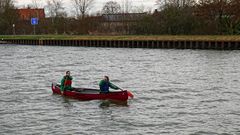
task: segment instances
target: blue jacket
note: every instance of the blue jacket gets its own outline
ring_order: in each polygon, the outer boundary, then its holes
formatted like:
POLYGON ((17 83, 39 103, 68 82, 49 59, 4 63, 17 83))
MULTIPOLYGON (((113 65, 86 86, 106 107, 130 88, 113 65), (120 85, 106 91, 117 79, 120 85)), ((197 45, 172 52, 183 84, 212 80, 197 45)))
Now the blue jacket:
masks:
POLYGON ((106 80, 101 80, 99 83, 100 91, 103 93, 108 93, 109 91, 109 87, 116 90, 119 89, 119 88, 110 82, 104 81, 106 80))

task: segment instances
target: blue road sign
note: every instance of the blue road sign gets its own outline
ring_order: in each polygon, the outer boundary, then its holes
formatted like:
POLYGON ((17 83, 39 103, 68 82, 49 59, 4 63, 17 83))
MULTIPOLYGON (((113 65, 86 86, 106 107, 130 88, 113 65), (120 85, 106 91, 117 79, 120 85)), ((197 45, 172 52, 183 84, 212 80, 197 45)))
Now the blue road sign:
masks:
POLYGON ((31 25, 37 25, 38 23, 38 18, 31 18, 31 25))

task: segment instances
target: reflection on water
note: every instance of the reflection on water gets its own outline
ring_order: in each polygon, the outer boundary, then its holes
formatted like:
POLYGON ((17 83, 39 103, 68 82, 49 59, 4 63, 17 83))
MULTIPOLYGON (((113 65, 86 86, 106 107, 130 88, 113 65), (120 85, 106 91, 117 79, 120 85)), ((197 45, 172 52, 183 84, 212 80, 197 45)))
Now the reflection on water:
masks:
POLYGON ((216 51, 198 50, 138 49, 116 48, 95 48, 73 47, 27 46, 0 45, 0 99, 0 134, 16 134, 20 135, 33 134, 49 134, 53 135, 66 134, 106 134, 117 135, 122 134, 143 135, 147 134, 166 135, 194 135, 199 134, 220 135, 227 134, 236 135, 240 134, 240 112, 239 114, 240 106, 240 82, 240 51, 216 51), (61 82, 60 81, 66 70, 70 70, 73 76, 73 86, 77 87, 98 88, 98 83, 104 75, 108 75, 114 84, 131 91, 135 97, 126 103, 118 103, 106 100, 106 101, 95 100, 89 101, 81 101, 52 94, 51 87, 51 81, 61 82))
POLYGON ((101 102, 99 106, 100 107, 102 108, 107 107, 111 107, 113 106, 122 107, 120 106, 124 107, 128 107, 128 102, 127 101, 123 101, 109 100, 101 100, 101 102))

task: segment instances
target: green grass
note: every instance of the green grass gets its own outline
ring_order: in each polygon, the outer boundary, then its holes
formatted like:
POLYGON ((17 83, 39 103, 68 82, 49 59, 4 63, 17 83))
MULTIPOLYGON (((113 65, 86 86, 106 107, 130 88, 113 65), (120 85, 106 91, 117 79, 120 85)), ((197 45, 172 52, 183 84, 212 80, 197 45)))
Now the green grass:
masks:
POLYGON ((67 35, 0 35, 0 39, 31 39, 35 40, 40 39, 44 40, 44 39, 63 40, 63 39, 66 40, 159 40, 184 41, 240 41, 240 35, 231 36, 227 35, 228 36, 216 35, 178 35, 174 36, 170 35, 150 35, 146 36, 138 35, 133 35, 113 36, 101 36, 81 35, 73 35, 75 36, 67 35))

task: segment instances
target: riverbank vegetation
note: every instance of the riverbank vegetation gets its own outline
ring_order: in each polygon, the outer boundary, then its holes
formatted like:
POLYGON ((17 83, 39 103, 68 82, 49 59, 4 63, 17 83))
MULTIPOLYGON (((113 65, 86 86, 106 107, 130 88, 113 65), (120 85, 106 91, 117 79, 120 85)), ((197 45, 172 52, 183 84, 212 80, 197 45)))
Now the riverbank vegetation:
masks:
MULTIPOLYGON (((35 33, 39 35, 46 35, 44 36, 25 36, 24 38, 91 38, 105 38, 107 37, 102 35, 240 35, 240 0, 155 0, 158 7, 155 11, 147 11, 138 6, 138 10, 130 10, 131 5, 126 3, 124 8, 118 3, 111 0, 105 4, 100 12, 94 15, 90 15, 88 14, 91 9, 92 4, 94 0, 82 0, 80 1, 76 0, 72 0, 76 11, 74 16, 69 16, 65 9, 64 5, 61 0, 47 0, 46 6, 44 6, 48 14, 46 18, 39 20, 39 24, 34 27, 34 29, 29 20, 23 20, 17 11, 17 8, 12 0, 0 0, 0 35, 32 35, 35 33), (77 37, 71 35, 96 35, 99 37, 85 36, 77 37), (61 35, 59 36, 50 36, 52 35, 61 35), (80 2, 85 1, 85 4, 80 2)), ((179 37, 160 36, 161 38, 172 39, 180 38, 181 39, 197 39, 201 40, 206 38, 211 39, 234 39, 239 37, 234 37, 200 36, 198 39, 198 36, 177 36, 179 37)), ((131 36, 127 39, 133 38, 138 39, 159 39, 159 36, 131 36)), ((126 36, 114 36, 113 39, 124 39, 126 36)), ((37 8, 37 1, 35 0, 35 4, 28 7, 29 8, 37 8)), ((23 36, 19 36, 21 39, 23 36)))

